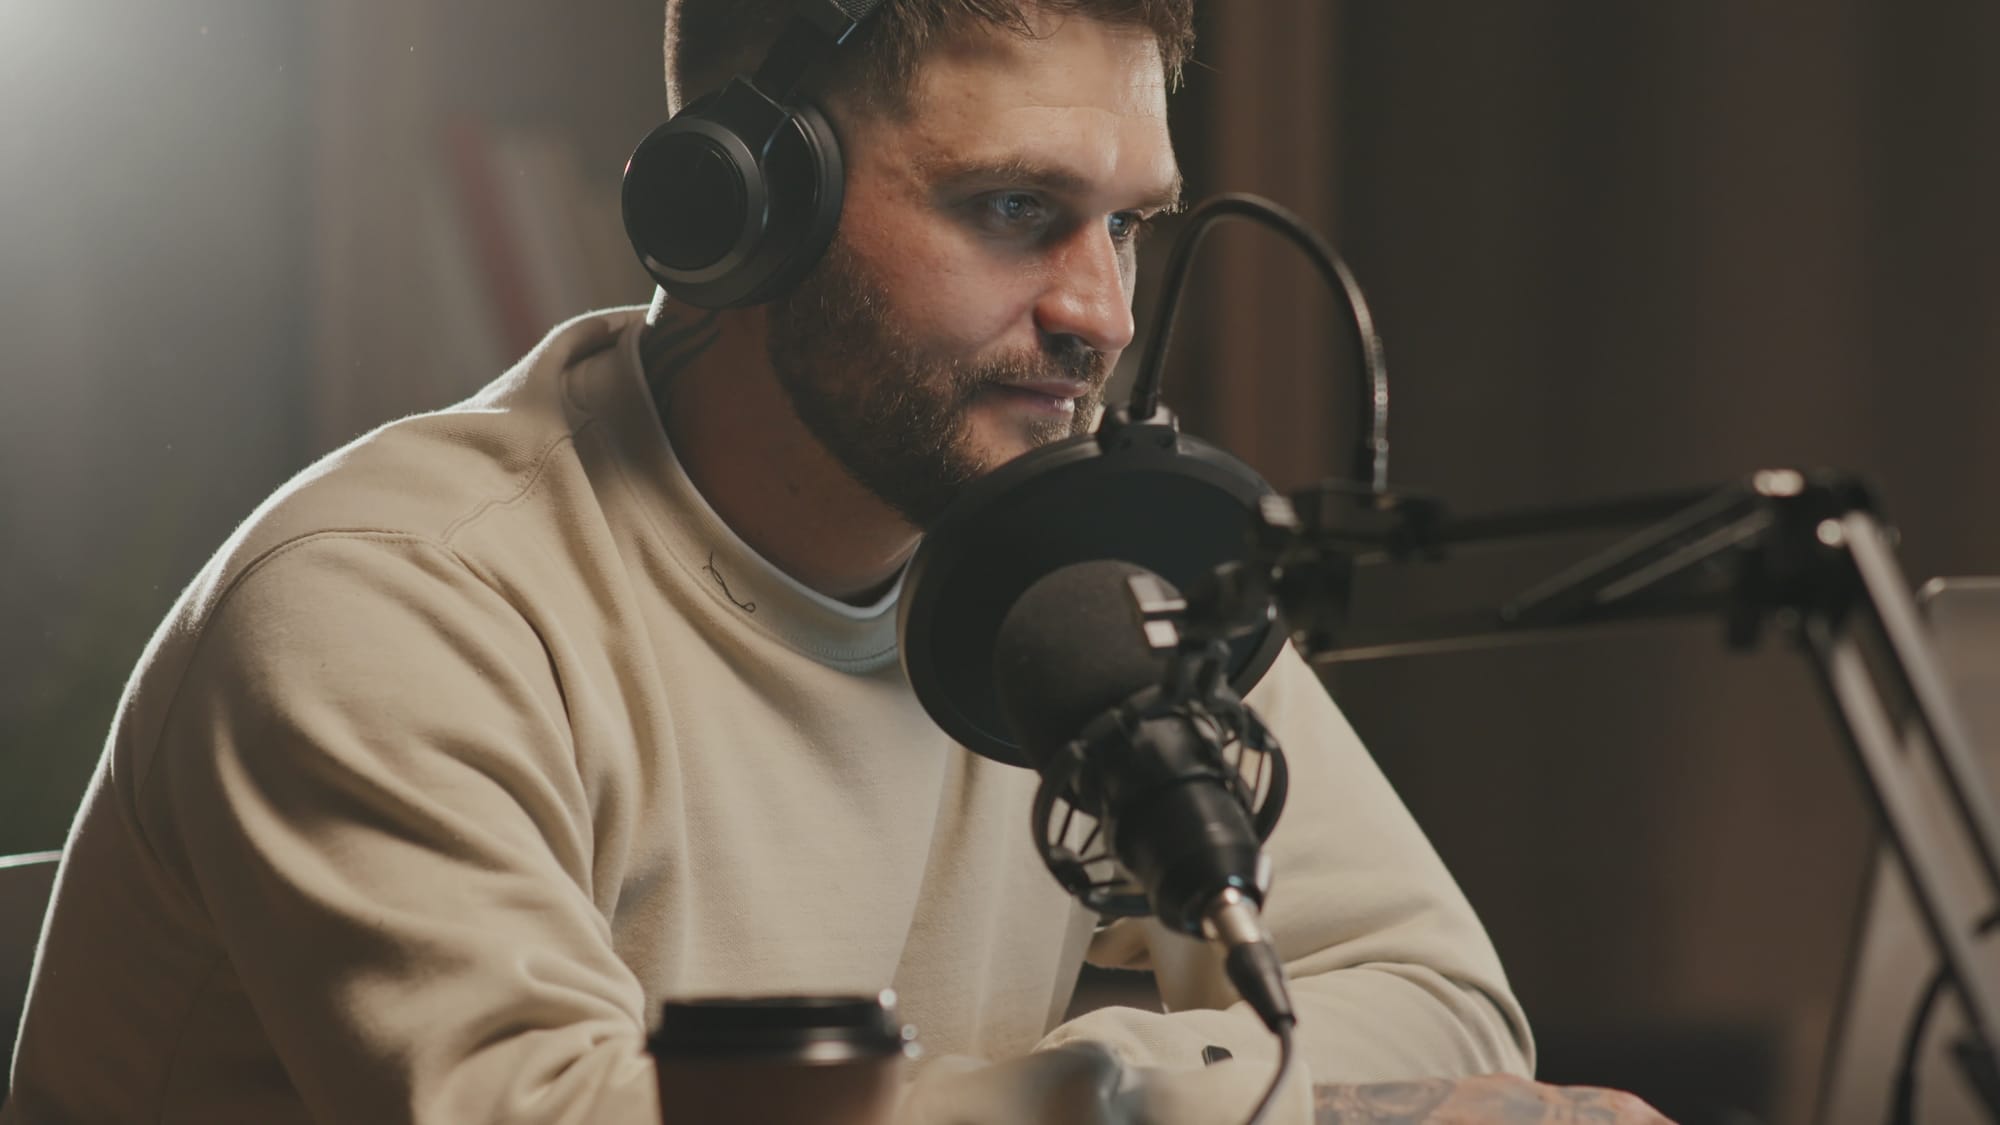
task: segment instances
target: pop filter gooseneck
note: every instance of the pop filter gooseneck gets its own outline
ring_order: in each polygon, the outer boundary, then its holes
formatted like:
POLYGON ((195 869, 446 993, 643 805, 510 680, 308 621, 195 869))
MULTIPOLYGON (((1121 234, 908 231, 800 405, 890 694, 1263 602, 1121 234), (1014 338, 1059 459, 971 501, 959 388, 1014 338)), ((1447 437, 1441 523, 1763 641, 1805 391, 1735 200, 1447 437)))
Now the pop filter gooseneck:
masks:
POLYGON ((1133 420, 1149 420, 1159 410, 1165 358, 1194 253, 1208 232, 1223 220, 1237 217, 1257 222, 1278 231, 1308 256, 1331 288, 1343 295, 1356 330, 1359 363, 1367 378, 1362 385, 1359 417, 1369 419, 1358 444, 1353 479, 1378 496, 1388 493, 1388 418, 1389 394, 1384 349, 1369 306, 1357 280, 1332 246, 1294 213, 1262 197, 1241 193, 1216 196, 1195 207, 1167 262, 1154 333, 1141 360, 1128 413, 1133 420))
MULTIPOLYGON (((1272 226, 1300 246, 1346 298, 1362 341, 1362 358, 1370 379, 1366 402, 1370 424, 1359 461, 1363 480, 1386 492, 1388 397, 1379 341, 1358 286, 1332 249, 1290 212, 1255 196, 1226 194, 1194 209, 1171 255, 1156 331, 1143 360, 1131 406, 1109 411, 1098 431, 1035 449, 967 484, 927 532, 909 566, 898 610, 898 650, 919 702, 947 734, 978 755, 1025 768, 1030 762, 1002 717, 994 679, 994 650, 1002 622, 1019 597, 1043 577, 1077 563, 1108 559, 1138 566, 1183 589, 1195 589, 1218 568, 1241 558, 1256 525, 1259 503, 1275 494, 1257 473, 1228 452, 1180 432, 1176 418, 1159 404, 1160 376, 1175 310, 1197 246, 1210 226, 1226 218, 1246 218, 1272 226)), ((1275 660, 1286 634, 1274 616, 1232 638, 1227 680, 1238 695, 1247 694, 1275 660)))

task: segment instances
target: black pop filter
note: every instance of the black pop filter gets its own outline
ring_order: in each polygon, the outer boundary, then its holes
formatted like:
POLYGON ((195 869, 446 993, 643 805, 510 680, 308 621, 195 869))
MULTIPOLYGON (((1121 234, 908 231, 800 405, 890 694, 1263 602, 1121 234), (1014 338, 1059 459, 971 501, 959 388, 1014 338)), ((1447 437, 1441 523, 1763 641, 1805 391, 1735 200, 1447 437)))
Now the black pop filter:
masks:
MULTIPOLYGON (((1114 411, 1097 434, 1079 436, 1029 452, 966 486, 926 535, 911 562, 899 608, 899 645, 903 665, 920 702, 944 731, 973 752, 1003 763, 1026 767, 1031 763, 1002 717, 994 675, 994 650, 1002 622, 1021 595, 1042 577, 1074 564, 1101 559, 1121 560, 1151 571, 1184 590, 1193 588, 1217 567, 1242 557, 1258 500, 1272 490, 1253 470, 1226 452, 1180 432, 1170 421, 1126 422, 1114 411)), ((1233 643, 1229 680, 1239 695, 1249 691, 1274 661, 1286 635, 1275 621, 1233 643)))

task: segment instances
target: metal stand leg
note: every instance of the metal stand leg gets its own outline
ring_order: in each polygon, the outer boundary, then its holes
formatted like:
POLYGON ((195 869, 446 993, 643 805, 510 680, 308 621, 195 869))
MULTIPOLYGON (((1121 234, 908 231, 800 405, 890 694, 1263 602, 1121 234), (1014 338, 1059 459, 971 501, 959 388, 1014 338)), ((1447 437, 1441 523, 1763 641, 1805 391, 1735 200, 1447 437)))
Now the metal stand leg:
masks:
MULTIPOLYGON (((1803 633, 1866 781, 1922 919, 1958 989, 1971 1031, 1971 1041, 1961 1048, 1961 1062, 1974 1074, 2000 1061, 1993 1047, 2000 1039, 2000 977, 1974 954, 1973 942, 1983 910, 1945 885, 1954 850, 1961 861, 1970 857, 1990 895, 1996 884, 1992 798, 1971 756, 1970 745, 1922 633, 1916 607, 1878 523, 1865 514, 1852 514, 1821 526, 1822 539, 1847 549, 1868 596, 1844 614, 1811 614, 1803 633), (1957 816, 1938 819, 1923 800, 1918 767, 1926 759, 1935 763, 1957 816), (1869 665, 1857 628, 1867 622, 1879 627, 1889 675, 1900 681, 1883 686, 1869 665), (1900 726, 1884 699, 1905 696, 1913 702, 1917 721, 1900 726)), ((2000 1123, 2000 1105, 1984 1085, 1977 1082, 1991 1119, 2000 1123)))

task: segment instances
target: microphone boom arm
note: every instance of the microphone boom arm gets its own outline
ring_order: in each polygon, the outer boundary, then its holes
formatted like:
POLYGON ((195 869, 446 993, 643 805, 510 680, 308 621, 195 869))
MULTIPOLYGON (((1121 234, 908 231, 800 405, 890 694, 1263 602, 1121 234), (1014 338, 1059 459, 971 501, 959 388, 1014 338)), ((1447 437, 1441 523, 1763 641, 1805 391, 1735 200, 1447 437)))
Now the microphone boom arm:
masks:
POLYGON ((1812 661, 1940 958, 1962 997, 1970 1031, 1956 1055, 1998 1122, 2000 1107, 1985 1079, 2000 1066, 2000 975, 1972 952, 1982 904, 1955 900, 1944 883, 1952 848, 1973 858, 1990 901, 2000 901, 2000 818, 1894 552, 1895 531, 1880 517, 1869 489, 1853 476, 1779 469, 1719 488, 1454 521, 1427 498, 1359 494, 1351 484, 1327 483, 1261 504, 1244 561, 1224 564, 1188 595, 1181 628, 1194 636, 1232 636, 1275 608, 1284 616, 1301 653, 1315 665, 1496 646, 1638 621, 1721 615, 1731 649, 1750 649, 1772 623, 1788 634, 1812 661), (1454 550, 1637 527, 1628 537, 1493 607, 1387 626, 1353 628, 1346 619, 1357 564, 1441 561, 1454 550), (1917 762, 1929 756, 1952 816, 1938 824, 1924 803, 1917 762))
MULTIPOLYGON (((1974 860, 1989 904, 2000 900, 2000 822, 1893 551, 1894 531, 1878 516, 1870 490, 1850 476, 1773 469, 1723 487, 1451 521, 1432 499, 1391 491, 1388 483, 1387 386, 1382 344, 1358 283, 1328 242, 1287 210, 1255 196, 1225 194, 1195 208, 1170 255, 1154 331, 1140 364, 1130 405, 1108 416, 1106 430, 1161 422, 1160 386, 1174 321, 1195 251, 1210 228, 1225 218, 1247 218, 1277 230, 1307 256, 1352 313, 1365 380, 1360 417, 1366 420, 1351 480, 1257 500, 1245 557, 1222 563, 1187 589, 1186 600, 1158 597, 1138 583, 1130 591, 1151 647, 1178 650, 1176 666, 1231 639, 1271 631, 1274 611, 1282 611, 1294 645, 1314 664, 1503 645, 1590 628, 1710 614, 1722 616, 1731 648, 1748 648, 1775 622, 1810 656, 1940 957, 1963 1001, 1971 1031, 1954 1053, 1996 1124, 2000 1115, 2000 975, 1971 954, 1981 905, 1955 901, 1943 882, 1953 847, 1974 860), (1633 529, 1627 538, 1494 607, 1369 630, 1347 621, 1357 564, 1441 559, 1451 552, 1551 536, 1633 529), (1931 758, 1954 824, 1934 825, 1921 802, 1919 758, 1931 758)), ((1037 797, 1037 824, 1049 825, 1049 803, 1037 797)), ((1059 857, 1045 837, 1045 856, 1056 871, 1059 857)))

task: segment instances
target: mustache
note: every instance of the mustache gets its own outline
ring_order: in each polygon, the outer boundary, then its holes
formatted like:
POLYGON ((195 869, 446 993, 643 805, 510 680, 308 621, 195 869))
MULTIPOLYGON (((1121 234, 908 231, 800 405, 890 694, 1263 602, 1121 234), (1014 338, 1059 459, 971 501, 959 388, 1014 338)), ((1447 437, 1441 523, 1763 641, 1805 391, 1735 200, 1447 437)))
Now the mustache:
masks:
POLYGON ((1033 353, 1004 355, 976 365, 966 371, 965 390, 974 392, 981 386, 993 383, 1015 383, 1058 380, 1082 383, 1088 388, 1087 395, 1093 397, 1101 394, 1111 375, 1110 357, 1102 351, 1072 342, 1066 345, 1033 353))

